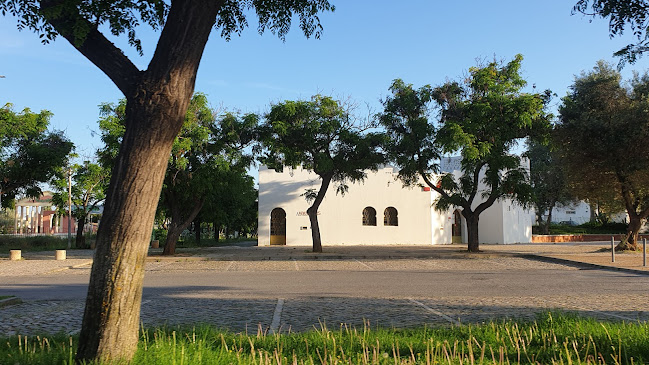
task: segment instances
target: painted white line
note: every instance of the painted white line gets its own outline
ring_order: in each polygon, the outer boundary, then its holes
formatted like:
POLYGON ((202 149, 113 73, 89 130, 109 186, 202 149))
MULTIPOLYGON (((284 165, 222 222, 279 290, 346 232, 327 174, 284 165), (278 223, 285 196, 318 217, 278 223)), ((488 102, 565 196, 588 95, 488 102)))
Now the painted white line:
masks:
POLYGON ((225 270, 225 271, 229 271, 232 266, 234 262, 235 261, 230 261, 228 265, 225 270))
POLYGON ((460 322, 434 309, 429 307, 422 303, 414 299, 410 298, 409 299, 410 301, 420 306, 430 312, 442 318, 455 325, 461 325, 460 322))
POLYGON ((279 298, 277 302, 277 303, 270 327, 270 331, 271 333, 275 333, 278 331, 280 324, 282 310, 284 302, 284 298, 279 298))
MULTIPOLYGON (((582 307, 575 305, 567 304, 568 308, 569 307, 583 311, 591 312, 596 313, 607 316, 624 320, 632 322, 635 322, 639 319, 635 319, 628 317, 619 315, 611 313, 602 312, 602 311, 593 310, 588 308, 582 307)), ((550 303, 559 306, 565 306, 566 304, 562 304, 562 303, 550 300, 544 299, 547 303, 550 303)))
POLYGON ((297 261, 295 260, 297 259, 293 259, 293 260, 295 267, 296 271, 300 271, 300 269, 297 261))
POLYGON ((355 261, 368 268, 371 270, 374 270, 374 268, 364 263, 357 259, 355 259, 355 261))

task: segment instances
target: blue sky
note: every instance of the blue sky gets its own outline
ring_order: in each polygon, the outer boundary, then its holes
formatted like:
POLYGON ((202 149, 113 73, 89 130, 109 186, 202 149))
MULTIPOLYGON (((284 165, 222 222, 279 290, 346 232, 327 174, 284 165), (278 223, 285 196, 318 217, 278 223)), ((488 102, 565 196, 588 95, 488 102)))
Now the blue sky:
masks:
MULTIPOLYGON (((342 98, 352 97, 363 109, 366 103, 377 112, 393 78, 401 78, 415 86, 440 84, 449 79, 457 79, 479 59, 510 59, 517 53, 524 54, 523 73, 530 85, 536 84, 538 90, 550 89, 561 96, 565 94, 575 75, 594 66, 599 58, 615 63, 612 53, 633 40, 631 34, 610 40, 606 22, 577 15, 571 16, 571 8, 575 1, 556 0, 446 1, 433 0, 393 1, 330 0, 337 8, 335 13, 321 15, 324 32, 320 40, 306 39, 295 26, 284 43, 270 34, 258 35, 254 26, 229 42, 222 41, 218 31, 213 32, 200 67, 196 90, 206 93, 214 108, 252 112, 264 112, 272 102, 304 98, 320 93, 342 98)), ((41 45, 37 36, 29 31, 18 32, 14 18, 5 17, 0 19, 0 76, 0 103, 14 103, 16 111, 28 106, 33 110, 47 109, 53 112, 52 128, 63 130, 76 145, 80 154, 89 155, 100 146, 99 138, 92 132, 97 130, 98 103, 116 101, 123 96, 110 80, 61 38, 49 45, 41 45)), ((121 39, 113 39, 141 70, 146 67, 158 36, 146 27, 140 30, 145 53, 142 58, 121 39)), ((623 73, 628 78, 633 70, 647 69, 647 59, 642 59, 635 65, 627 66, 623 73)))

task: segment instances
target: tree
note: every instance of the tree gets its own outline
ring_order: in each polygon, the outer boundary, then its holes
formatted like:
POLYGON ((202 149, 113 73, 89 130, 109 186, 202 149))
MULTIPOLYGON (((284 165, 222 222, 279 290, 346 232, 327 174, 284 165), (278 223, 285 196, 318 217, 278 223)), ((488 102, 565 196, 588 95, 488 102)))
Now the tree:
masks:
POLYGON ((322 29, 317 14, 335 9, 327 0, 243 1, 174 0, 167 2, 159 0, 140 2, 127 1, 118 3, 95 0, 0 0, 0 11, 16 16, 19 28, 27 28, 39 33, 46 42, 60 35, 109 77, 126 98, 126 118, 124 138, 112 172, 104 210, 97 237, 97 249, 93 265, 76 358, 81 360, 130 360, 136 350, 144 264, 156 209, 172 145, 182 126, 193 91, 198 67, 209 35, 214 27, 221 29, 221 36, 228 39, 234 34, 240 34, 248 25, 246 12, 252 8, 257 13, 259 33, 267 29, 283 39, 295 15, 299 20, 299 25, 307 37, 312 35, 319 36, 322 29), (101 33, 99 29, 107 29, 114 35, 126 35, 130 44, 141 52, 141 43, 136 34, 137 27, 143 23, 161 31, 154 54, 146 70, 139 70, 126 55, 101 33))
POLYGON ((343 194, 349 189, 347 184, 364 180, 367 169, 376 170, 379 164, 384 163, 384 157, 380 149, 383 137, 376 133, 363 133, 362 127, 350 113, 337 101, 329 97, 317 95, 308 101, 287 101, 273 105, 261 129, 260 139, 267 152, 259 161, 279 171, 285 167, 295 168, 300 166, 317 174, 322 180, 318 191, 310 189, 305 194, 306 200, 312 202, 307 211, 311 224, 313 252, 322 252, 321 236, 317 216, 318 209, 331 183, 337 184, 335 192, 343 194))
POLYGON ((206 200, 203 211, 200 213, 201 219, 213 223, 215 234, 215 238, 218 242, 219 232, 223 229, 227 235, 230 231, 236 231, 246 233, 252 233, 256 231, 257 227, 257 217, 258 209, 257 204, 258 192, 254 185, 254 179, 250 176, 238 170, 224 170, 220 172, 219 177, 213 189, 209 192, 209 196, 206 200))
MULTIPOLYGON (((159 215, 169 219, 166 225, 167 233, 164 245, 163 255, 175 255, 175 248, 181 234, 196 218, 207 201, 216 198, 214 192, 222 183, 229 173, 243 175, 253 158, 241 152, 252 141, 253 131, 257 124, 257 116, 251 113, 241 117, 226 112, 218 121, 215 112, 210 108, 206 94, 196 93, 192 98, 183 126, 172 147, 158 207, 159 215)), ((106 164, 112 165, 116 153, 123 138, 125 122, 123 110, 124 100, 117 105, 103 103, 100 124, 103 140, 107 145, 98 153, 106 164)))
POLYGON ((400 168, 399 177, 406 185, 419 184, 419 179, 440 195, 435 203, 436 210, 445 211, 452 207, 460 207, 467 224, 468 242, 468 252, 479 252, 478 222, 480 214, 499 199, 510 198, 524 204, 531 202, 532 193, 527 170, 522 164, 520 157, 512 154, 512 150, 520 139, 530 137, 541 140, 545 139, 550 127, 550 116, 544 110, 550 94, 526 93, 522 91, 526 83, 519 74, 522 56, 518 55, 512 61, 504 65, 495 61, 485 66, 469 68, 469 77, 460 82, 448 82, 434 89, 429 85, 416 89, 400 80, 395 80, 390 87, 392 94, 383 102, 384 110, 379 116, 380 123, 386 128, 388 136, 387 150, 391 160, 400 168), (440 173, 440 157, 447 153, 460 153, 462 159, 461 176, 456 178, 452 173, 440 173), (430 105, 433 100, 439 109, 440 119, 438 127, 429 121, 430 105))
POLYGON ((16 113, 10 103, 0 109, 0 209, 11 206, 15 197, 20 194, 36 197, 40 196, 41 192, 40 184, 47 182, 54 177, 54 172, 66 163, 68 156, 74 145, 60 132, 48 132, 47 128, 52 114, 44 110, 39 113, 34 113, 28 108, 16 113))
POLYGON ((649 215, 649 132, 649 75, 636 76, 630 83, 629 87, 622 87, 621 75, 605 62, 600 61, 593 70, 576 77, 568 95, 563 98, 563 103, 560 107, 560 120, 558 126, 559 145, 562 151, 562 157, 571 171, 570 178, 572 185, 588 198, 594 200, 611 200, 607 196, 617 196, 623 203, 629 218, 626 238, 618 245, 618 249, 637 249, 637 235, 642 223, 649 215))
POLYGON ((163 255, 175 255, 175 247, 180 235, 196 218, 207 201, 217 198, 214 192, 222 181, 231 181, 228 177, 233 174, 243 176, 253 159, 241 151, 252 141, 253 130, 257 124, 257 115, 247 114, 241 118, 231 113, 226 114, 217 123, 212 111, 207 105, 207 100, 204 94, 196 94, 192 100, 185 124, 173 148, 162 191, 160 205, 171 219, 169 225, 163 255))
MULTIPOLYGON (((86 248, 90 246, 85 243, 84 229, 90 215, 105 199, 105 192, 110 177, 109 170, 96 163, 85 161, 81 164, 75 164, 70 167, 70 173, 72 173, 71 200, 73 206, 72 213, 77 221, 77 229, 75 241, 76 248, 86 248)), ((64 214, 68 203, 68 169, 62 168, 59 173, 59 178, 53 181, 52 184, 56 191, 52 198, 52 202, 58 207, 60 212, 64 214)))
POLYGON ((620 57, 620 66, 623 66, 625 62, 635 63, 640 56, 649 50, 649 0, 579 0, 573 8, 573 13, 580 13, 594 17, 609 18, 609 33, 611 37, 617 36, 621 36, 628 27, 637 39, 637 43, 632 43, 615 52, 615 56, 620 57))
POLYGON ((569 188, 567 177, 559 154, 553 146, 549 145, 545 145, 533 140, 528 140, 525 155, 530 161, 530 180, 533 190, 533 202, 536 211, 537 221, 543 234, 549 234, 549 227, 552 221, 552 211, 557 204, 565 205, 577 200, 575 196, 569 188), (542 218, 547 212, 547 217, 544 223, 542 218))

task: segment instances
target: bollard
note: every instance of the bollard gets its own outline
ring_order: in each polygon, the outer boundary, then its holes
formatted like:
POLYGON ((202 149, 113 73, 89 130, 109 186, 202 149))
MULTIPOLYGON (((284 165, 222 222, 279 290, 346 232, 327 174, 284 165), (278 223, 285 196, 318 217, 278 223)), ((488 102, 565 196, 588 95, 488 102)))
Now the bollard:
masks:
POLYGON ((55 256, 55 260, 66 260, 66 250, 56 250, 55 256))
POLYGON ((612 235, 611 240, 611 247, 612 261, 614 264, 615 260, 615 249, 614 242, 615 244, 614 238, 612 235))
POLYGON ((647 261, 646 254, 646 248, 647 240, 645 237, 643 240, 643 267, 645 267, 647 266, 646 261, 647 261))
POLYGON ((10 260, 13 261, 17 261, 21 260, 21 250, 10 250, 10 260))

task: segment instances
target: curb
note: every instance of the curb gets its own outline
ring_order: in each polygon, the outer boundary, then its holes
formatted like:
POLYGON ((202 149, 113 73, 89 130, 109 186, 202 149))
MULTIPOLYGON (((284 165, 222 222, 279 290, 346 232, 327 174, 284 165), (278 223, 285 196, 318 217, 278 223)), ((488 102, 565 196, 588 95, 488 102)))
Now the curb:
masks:
POLYGON ((11 297, 9 298, 8 298, 0 300, 0 308, 6 307, 7 306, 14 305, 22 303, 22 301, 20 298, 16 297, 11 297))
POLYGON ((93 261, 91 260, 88 261, 80 264, 69 266, 67 266, 51 270, 47 272, 47 274, 52 273, 68 270, 73 269, 80 268, 89 265, 91 265, 93 261))
POLYGON ((589 263, 585 262, 553 257, 536 255, 534 254, 520 254, 517 256, 525 258, 544 262, 557 263, 563 264, 576 267, 599 269, 603 270, 616 271, 627 272, 636 274, 640 275, 649 276, 649 271, 640 270, 621 267, 616 267, 612 266, 589 263))

